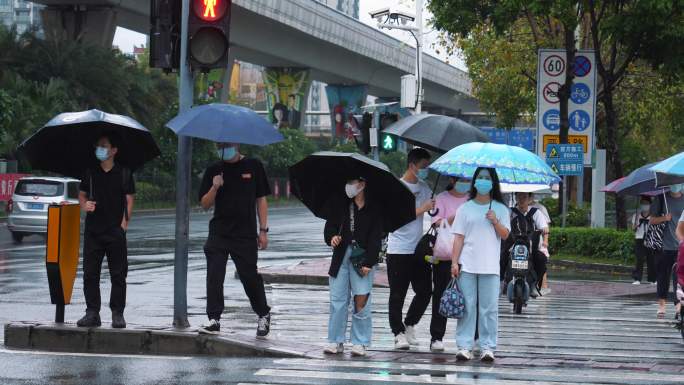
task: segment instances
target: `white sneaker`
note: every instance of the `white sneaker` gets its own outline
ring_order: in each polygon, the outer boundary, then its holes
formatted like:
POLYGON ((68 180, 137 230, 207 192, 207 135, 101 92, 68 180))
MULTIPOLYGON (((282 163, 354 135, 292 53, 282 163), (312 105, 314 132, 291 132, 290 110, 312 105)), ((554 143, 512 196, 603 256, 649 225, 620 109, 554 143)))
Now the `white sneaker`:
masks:
POLYGON ((471 355, 470 351, 463 349, 461 350, 459 350, 456 356, 457 360, 462 361, 468 361, 472 359, 472 355, 471 355))
POLYGON ((396 336, 395 337, 395 349, 404 350, 406 350, 410 349, 410 345, 404 333, 401 333, 396 336))
POLYGON ((365 346, 361 345, 353 345, 352 348, 351 355, 357 357, 362 357, 366 356, 366 351, 365 346))
POLYGON ((639 285, 642 283, 640 281, 636 281, 636 280, 631 284, 635 285, 639 285))
POLYGON ((434 340, 436 341, 432 341, 430 345, 430 350, 434 352, 443 352, 445 349, 443 342, 440 340, 434 340))
POLYGON ((543 296, 550 295, 552 292, 553 291, 549 288, 542 288, 540 291, 541 295, 543 296))
POLYGON ((324 353, 327 354, 340 354, 344 352, 344 346, 342 343, 336 344, 338 343, 331 343, 327 345, 326 345, 324 349, 324 353))
POLYGON ((410 345, 418 346, 420 344, 415 335, 415 326, 407 326, 405 332, 405 334, 406 338, 410 345))
POLYGON ((491 350, 484 350, 484 351, 481 355, 480 360, 484 362, 494 362, 495 359, 494 354, 491 350))

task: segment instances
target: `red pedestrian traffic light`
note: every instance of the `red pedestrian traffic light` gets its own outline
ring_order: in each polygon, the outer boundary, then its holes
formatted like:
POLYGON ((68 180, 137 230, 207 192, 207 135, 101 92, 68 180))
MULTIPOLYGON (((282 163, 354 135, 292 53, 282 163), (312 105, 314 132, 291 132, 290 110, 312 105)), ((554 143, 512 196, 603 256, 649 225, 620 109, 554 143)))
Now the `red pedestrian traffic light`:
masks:
POLYGON ((189 29, 188 42, 189 63, 194 70, 207 71, 216 68, 227 68, 228 64, 229 35, 230 31, 230 14, 231 0, 192 0, 192 11, 189 17, 188 24, 189 29))
POLYGON ((194 0, 193 5, 194 12, 197 17, 205 21, 215 21, 223 18, 226 14, 231 2, 226 0, 194 0))

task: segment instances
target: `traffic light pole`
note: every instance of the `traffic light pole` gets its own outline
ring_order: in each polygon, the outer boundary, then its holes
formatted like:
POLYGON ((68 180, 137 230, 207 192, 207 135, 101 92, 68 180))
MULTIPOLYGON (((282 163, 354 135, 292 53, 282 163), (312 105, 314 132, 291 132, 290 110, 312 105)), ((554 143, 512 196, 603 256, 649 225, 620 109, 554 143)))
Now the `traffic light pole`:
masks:
MULTIPOLYGON (((190 209, 189 205, 192 147, 192 142, 190 137, 179 135, 178 142, 176 188, 176 214, 175 237, 174 280, 174 314, 173 325, 177 328, 185 328, 189 326, 187 311, 187 279, 188 263, 189 223, 190 209)), ((179 75, 180 79, 179 96, 179 115, 191 108, 193 101, 193 76, 187 60, 188 44, 188 20, 190 8, 190 0, 182 0, 181 21, 181 45, 179 75)))
POLYGON ((422 76, 422 65, 423 31, 423 19, 422 15, 423 5, 423 0, 416 0, 416 23, 417 27, 416 46, 416 74, 418 91, 415 112, 417 114, 421 114, 422 112, 423 87, 422 76))

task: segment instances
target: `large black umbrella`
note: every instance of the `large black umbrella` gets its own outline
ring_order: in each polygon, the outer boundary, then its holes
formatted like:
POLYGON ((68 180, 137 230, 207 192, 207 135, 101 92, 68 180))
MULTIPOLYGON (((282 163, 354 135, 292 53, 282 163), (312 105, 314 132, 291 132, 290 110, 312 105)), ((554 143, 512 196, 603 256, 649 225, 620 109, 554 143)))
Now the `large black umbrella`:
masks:
POLYGON ((489 142, 488 136, 479 129, 457 118, 440 115, 428 114, 418 114, 403 118, 383 130, 384 133, 393 134, 412 144, 420 146, 439 153, 444 153, 462 144, 473 142, 489 142))
POLYGON ((86 168, 96 165, 97 161, 94 154, 95 149, 94 145, 99 136, 106 132, 114 132, 122 139, 115 159, 117 163, 134 170, 140 167, 146 162, 151 160, 160 155, 160 151, 150 132, 138 122, 130 117, 107 113, 94 109, 89 111, 62 113, 56 116, 19 146, 19 151, 24 154, 33 168, 57 173, 77 178, 81 178, 86 168))
POLYGON ((311 155, 289 168, 290 179, 293 192, 316 216, 325 219, 333 219, 342 215, 344 208, 346 180, 361 177, 367 179, 367 188, 366 197, 372 205, 379 205, 379 210, 383 216, 384 231, 391 232, 416 219, 415 210, 415 196, 406 186, 391 173, 386 165, 358 154, 330 152, 319 152, 311 155))

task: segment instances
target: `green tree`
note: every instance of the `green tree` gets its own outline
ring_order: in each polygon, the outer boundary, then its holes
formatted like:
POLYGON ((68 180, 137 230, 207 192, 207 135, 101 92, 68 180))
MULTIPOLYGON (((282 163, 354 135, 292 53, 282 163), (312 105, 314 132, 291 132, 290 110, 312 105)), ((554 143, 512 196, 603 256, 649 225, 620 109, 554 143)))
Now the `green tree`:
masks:
MULTIPOLYGON (((622 176, 624 172, 620 148, 621 139, 627 135, 630 127, 620 124, 614 96, 630 67, 638 60, 643 60, 674 78, 681 76, 684 31, 683 0, 640 0, 613 2, 607 1, 532 1, 506 0, 494 3, 474 0, 432 0, 430 6, 435 16, 435 26, 453 36, 459 36, 467 39, 479 25, 490 26, 502 40, 516 32, 516 24, 523 20, 527 22, 535 44, 529 44, 529 50, 535 51, 542 47, 564 46, 567 52, 566 59, 569 64, 574 60, 574 29, 579 26, 581 47, 594 49, 598 52, 597 61, 600 88, 598 98, 603 112, 599 144, 606 148, 611 168, 616 177, 622 176)), ((566 75, 566 81, 559 91, 561 103, 561 142, 567 133, 567 106, 562 103, 569 94, 572 77, 570 70, 566 75)), ((616 202, 619 225, 625 226, 624 201, 619 197, 616 202)), ((482 60, 490 60, 496 52, 491 52, 491 56, 484 55, 482 60)), ((519 65, 518 58, 514 58, 514 66, 519 65)))

